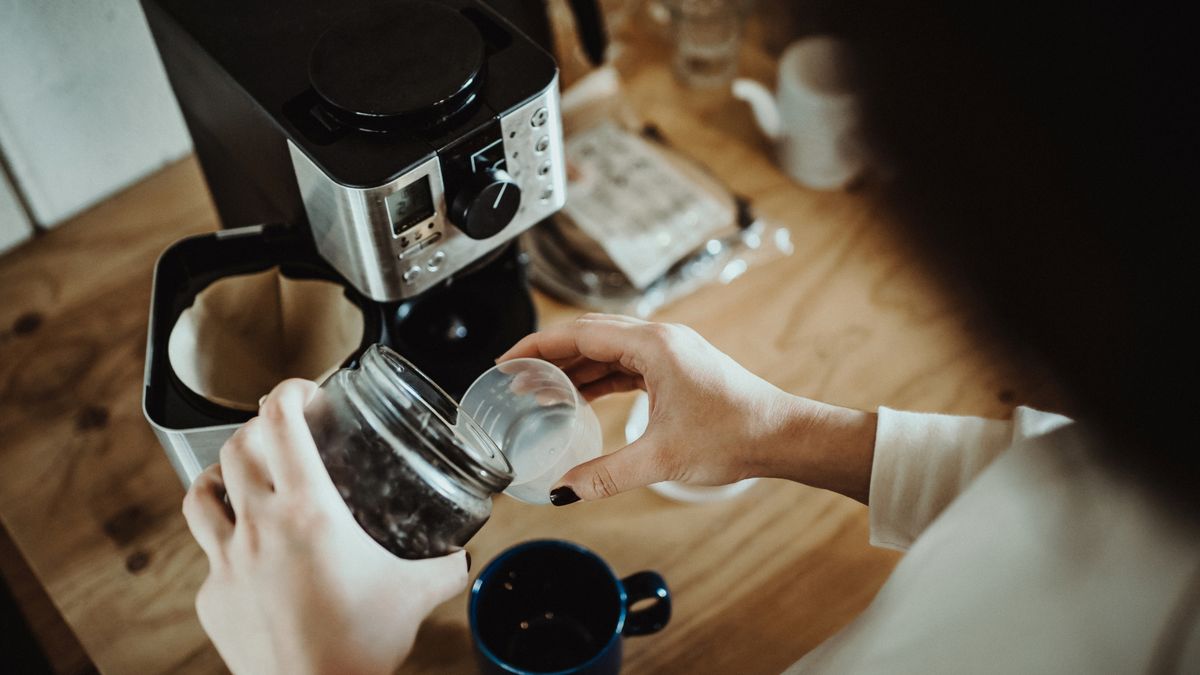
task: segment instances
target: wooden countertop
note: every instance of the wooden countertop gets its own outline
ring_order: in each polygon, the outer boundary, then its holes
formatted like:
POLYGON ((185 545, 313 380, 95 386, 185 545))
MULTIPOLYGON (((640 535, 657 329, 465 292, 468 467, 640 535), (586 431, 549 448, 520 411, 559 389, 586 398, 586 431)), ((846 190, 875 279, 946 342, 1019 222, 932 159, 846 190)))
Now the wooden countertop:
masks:
MULTIPOLYGON (((97 666, 108 673, 222 672, 223 666, 196 621, 192 601, 207 567, 179 512, 183 489, 139 410, 152 267, 158 253, 179 237, 216 228, 217 222, 196 163, 188 158, 0 259, 0 520, 97 666)), ((677 145, 686 147, 732 187, 751 197, 762 215, 789 228, 797 251, 723 286, 710 287, 662 311, 656 318, 688 324, 754 371, 790 391, 843 404, 1006 416, 1016 402, 1054 408, 1061 401, 1043 374, 1008 355, 917 264, 884 211, 866 194, 812 192, 799 188, 775 169, 745 110, 729 99, 679 90, 660 60, 649 59, 629 72, 629 91, 639 111, 677 145)), ((622 575, 646 568, 661 571, 672 587, 676 613, 663 633, 626 641, 626 673, 777 673, 854 618, 869 602, 896 562, 897 554, 869 547, 867 509, 847 499, 799 485, 766 480, 735 501, 704 505, 673 504, 647 490, 561 509, 527 506, 499 497, 491 523, 469 544, 478 569, 504 547, 534 537, 568 538, 595 549, 622 575)), ((465 594, 438 609, 424 626, 403 672, 472 673, 465 594)), ((629 399, 615 398, 598 403, 608 448, 617 447, 629 399)), ((543 325, 566 320, 580 311, 537 297, 543 325)), ((746 56, 750 73, 769 79, 769 61, 746 56)))

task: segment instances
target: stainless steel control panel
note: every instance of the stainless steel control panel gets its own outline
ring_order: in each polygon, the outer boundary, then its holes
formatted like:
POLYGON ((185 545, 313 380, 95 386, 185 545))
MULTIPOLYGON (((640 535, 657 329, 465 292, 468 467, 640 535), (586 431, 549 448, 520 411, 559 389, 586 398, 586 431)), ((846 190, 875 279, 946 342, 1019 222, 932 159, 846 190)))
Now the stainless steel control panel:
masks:
POLYGON ((566 176, 557 75, 542 93, 500 116, 501 139, 472 156, 472 170, 490 169, 506 172, 520 189, 520 202, 514 219, 498 233, 482 240, 469 237, 449 219, 441 160, 434 153, 395 181, 372 188, 353 188, 334 182, 289 140, 288 144, 295 172, 318 252, 359 290, 376 301, 399 301, 422 293, 559 210, 566 201, 566 176))

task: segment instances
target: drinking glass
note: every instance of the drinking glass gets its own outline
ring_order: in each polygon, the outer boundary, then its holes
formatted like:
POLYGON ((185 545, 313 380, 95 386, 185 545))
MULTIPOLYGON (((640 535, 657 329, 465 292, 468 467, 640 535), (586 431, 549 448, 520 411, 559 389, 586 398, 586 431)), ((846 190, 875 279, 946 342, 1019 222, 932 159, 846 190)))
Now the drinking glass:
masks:
POLYGON ((677 77, 688 86, 696 88, 713 88, 727 86, 736 74, 738 57, 747 7, 746 0, 662 0, 664 8, 669 12, 675 47, 673 67, 677 77))

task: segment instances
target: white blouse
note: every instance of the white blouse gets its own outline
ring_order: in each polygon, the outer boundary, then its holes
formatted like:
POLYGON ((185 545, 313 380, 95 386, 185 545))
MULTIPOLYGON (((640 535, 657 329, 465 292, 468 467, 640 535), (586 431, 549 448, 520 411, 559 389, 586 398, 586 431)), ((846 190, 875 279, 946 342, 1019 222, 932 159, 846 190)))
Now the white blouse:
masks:
POLYGON ((1167 510, 1148 490, 1093 455, 1099 439, 1067 418, 1026 408, 1016 409, 1012 422, 901 412, 880 408, 870 491, 871 544, 908 551, 871 604, 856 620, 789 669, 791 673, 1200 673, 1200 525, 1167 510))

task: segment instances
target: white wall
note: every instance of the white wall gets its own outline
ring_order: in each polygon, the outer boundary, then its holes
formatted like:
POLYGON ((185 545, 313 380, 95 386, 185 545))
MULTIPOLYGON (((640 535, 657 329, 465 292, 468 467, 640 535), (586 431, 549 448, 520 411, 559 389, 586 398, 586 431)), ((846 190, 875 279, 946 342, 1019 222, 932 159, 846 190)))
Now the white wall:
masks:
POLYGON ((19 204, 17 196, 4 175, 0 172, 0 254, 32 235, 32 228, 23 209, 19 204))
POLYGON ((0 0, 0 150, 7 159, 13 178, 38 224, 51 226, 187 153, 191 145, 137 0, 0 0))

